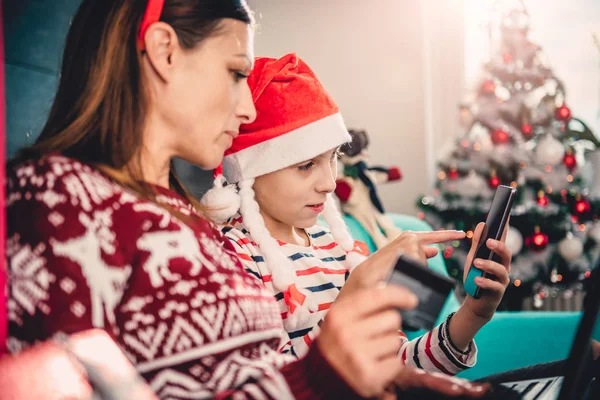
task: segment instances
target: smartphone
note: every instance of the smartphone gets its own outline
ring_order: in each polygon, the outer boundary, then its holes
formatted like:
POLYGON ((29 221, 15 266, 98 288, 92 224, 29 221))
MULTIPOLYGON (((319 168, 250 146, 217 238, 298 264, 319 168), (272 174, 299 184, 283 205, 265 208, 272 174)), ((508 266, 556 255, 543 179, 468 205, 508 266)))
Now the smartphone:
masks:
MULTIPOLYGON (((500 240, 506 227, 507 223, 517 190, 508 186, 501 185, 498 186, 488 213, 485 223, 485 227, 482 233, 475 256, 473 260, 480 258, 485 260, 489 260, 493 259, 499 261, 496 255, 487 247, 486 243, 488 239, 500 240)), ((470 270, 464 283, 464 290, 472 297, 476 299, 480 298, 480 289, 475 282, 475 278, 481 276, 486 277, 486 274, 480 269, 471 264, 470 270)))
POLYGON ((400 255, 397 259, 394 269, 390 274, 387 280, 387 284, 393 284, 402 286, 407 288, 417 296, 419 301, 417 307, 411 310, 398 310, 402 316, 402 330, 416 330, 421 329, 432 330, 439 315, 450 293, 456 285, 455 280, 435 272, 429 268, 427 264, 406 255, 400 255))

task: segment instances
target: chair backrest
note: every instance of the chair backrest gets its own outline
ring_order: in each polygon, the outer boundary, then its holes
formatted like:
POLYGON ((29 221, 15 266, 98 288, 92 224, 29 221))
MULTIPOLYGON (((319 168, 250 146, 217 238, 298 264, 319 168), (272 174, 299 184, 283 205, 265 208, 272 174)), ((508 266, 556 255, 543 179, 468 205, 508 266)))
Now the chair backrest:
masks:
MULTIPOLYGON (((7 326, 8 319, 7 316, 6 308, 5 277, 6 275, 4 270, 0 270, 0 356, 6 352, 7 326)), ((4 255, 2 259, 4 260, 4 255)))
MULTIPOLYGON (((5 237, 5 208, 4 203, 5 197, 4 188, 4 179, 0 185, 0 281, 0 356, 4 353, 5 349, 7 329, 6 296, 5 290, 6 284, 6 267, 5 246, 6 242, 5 237)), ((5 109, 5 96, 4 59, 0 60, 0 177, 5 177, 5 148, 6 132, 5 109)), ((0 56, 4 55, 3 27, 2 8, 0 6, 0 56)))
MULTIPOLYGON (((5 159, 14 156, 18 149, 34 142, 44 123, 55 93, 64 41, 71 19, 82 0, 40 0, 35 2, 11 1, 3 1, 0 16, 1 25, 0 38, 4 35, 0 57, 0 66, 2 75, 0 81, 1 102, 0 139, 0 176, 4 176, 5 159)), ((6 333, 5 270, 4 261, 0 265, 0 354, 5 344, 4 337, 6 333)), ((4 183, 0 183, 0 194, 2 215, 0 223, 0 259, 5 261, 4 250, 5 241, 4 230, 4 183)))

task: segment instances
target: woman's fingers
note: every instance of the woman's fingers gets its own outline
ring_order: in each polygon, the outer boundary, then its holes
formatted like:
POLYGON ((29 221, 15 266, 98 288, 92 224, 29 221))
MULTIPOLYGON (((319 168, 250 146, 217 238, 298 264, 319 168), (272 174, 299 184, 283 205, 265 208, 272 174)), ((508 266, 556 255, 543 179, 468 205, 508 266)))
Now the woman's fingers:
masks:
POLYGON ((396 286, 386 286, 388 287, 357 291, 350 295, 336 300, 323 323, 320 335, 316 342, 319 350, 334 369, 355 391, 364 397, 380 396, 403 366, 402 362, 397 355, 400 345, 400 338, 397 331, 400 319, 396 309, 401 308, 411 308, 416 306, 417 298, 407 289, 396 286))
POLYGON ((402 320, 399 311, 395 309, 388 309, 365 319, 361 333, 365 336, 374 337, 392 334, 397 335, 399 330, 401 329, 402 320))
POLYGON ((417 305, 418 299, 409 289, 395 285, 387 285, 389 286, 357 291, 353 296, 348 296, 341 299, 333 304, 326 320, 332 320, 331 311, 339 309, 334 315, 340 315, 336 318, 345 319, 343 323, 353 322, 357 320, 363 320, 368 317, 391 309, 412 309, 417 305))
POLYGON ((398 352, 399 352, 402 340, 398 332, 395 332, 395 334, 389 334, 370 340, 368 344, 368 350, 372 356, 380 360, 384 360, 388 358, 398 358, 398 352))

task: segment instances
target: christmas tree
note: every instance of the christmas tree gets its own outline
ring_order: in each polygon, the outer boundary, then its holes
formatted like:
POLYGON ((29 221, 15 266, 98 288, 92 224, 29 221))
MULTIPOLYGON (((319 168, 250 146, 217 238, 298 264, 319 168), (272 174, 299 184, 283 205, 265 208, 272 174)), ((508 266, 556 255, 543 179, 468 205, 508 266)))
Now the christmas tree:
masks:
MULTIPOLYGON (((460 107, 461 122, 465 127, 465 135, 458 140, 451 153, 440 162, 434 194, 419 199, 420 216, 437 228, 459 229, 467 231, 467 237, 472 239, 474 227, 486 217, 496 187, 501 184, 518 188, 518 196, 512 209, 507 244, 513 254, 511 281, 503 302, 503 309, 520 310, 525 298, 531 298, 536 307, 541 307, 546 298, 571 296, 582 289, 581 283, 589 273, 600 254, 600 224, 597 217, 600 212, 600 152, 598 139, 583 121, 573 117, 567 103, 564 85, 553 73, 540 47, 528 40, 529 16, 523 4, 504 12, 500 24, 500 42, 490 59, 484 64, 482 76, 476 87, 460 107)), ((450 275, 462 282, 464 264, 471 242, 456 242, 442 249, 450 275)))

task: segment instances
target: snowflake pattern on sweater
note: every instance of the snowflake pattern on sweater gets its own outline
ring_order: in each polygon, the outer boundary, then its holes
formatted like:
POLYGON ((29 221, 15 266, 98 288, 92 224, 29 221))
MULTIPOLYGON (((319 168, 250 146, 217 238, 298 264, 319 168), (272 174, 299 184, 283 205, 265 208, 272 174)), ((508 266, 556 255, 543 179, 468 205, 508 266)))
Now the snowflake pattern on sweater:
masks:
MULTIPOLYGON (((50 155, 39 161, 26 161, 9 170, 7 185, 9 288, 8 300, 9 328, 8 349, 14 353, 38 341, 46 340, 58 333, 72 333, 94 327, 106 329, 161 399, 238 398, 292 398, 320 384, 319 379, 304 371, 312 369, 307 363, 319 364, 323 375, 341 382, 316 353, 299 363, 277 351, 282 325, 277 304, 265 287, 243 271, 235 251, 213 224, 198 216, 186 200, 170 190, 158 188, 157 201, 176 210, 179 216, 154 203, 142 199, 90 166, 60 155, 50 155)), ((329 393, 323 385, 318 391, 329 393)))
MULTIPOLYGON (((318 307, 317 311, 311 313, 309 318, 295 325, 288 322, 288 309, 282 294, 273 287, 271 279, 272 272, 271 267, 267 264, 259 247, 253 240, 240 215, 236 215, 221 229, 225 236, 233 245, 247 272, 265 285, 273 294, 278 303, 285 331, 282 332, 282 344, 280 351, 285 354, 290 353, 297 357, 304 356, 309 350, 313 342, 318 336, 321 324, 331 306, 337 297, 349 274, 344 262, 346 258, 346 252, 337 244, 329 231, 319 224, 305 230, 310 241, 309 247, 278 241, 281 252, 292 261, 296 278, 296 286, 304 291, 318 307)), ((446 321, 423 336, 410 341, 400 331, 401 343, 399 354, 405 364, 434 372, 441 372, 454 375, 476 364, 477 351, 474 341, 470 344, 468 352, 464 353, 455 348, 446 335, 446 321)))

